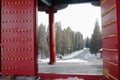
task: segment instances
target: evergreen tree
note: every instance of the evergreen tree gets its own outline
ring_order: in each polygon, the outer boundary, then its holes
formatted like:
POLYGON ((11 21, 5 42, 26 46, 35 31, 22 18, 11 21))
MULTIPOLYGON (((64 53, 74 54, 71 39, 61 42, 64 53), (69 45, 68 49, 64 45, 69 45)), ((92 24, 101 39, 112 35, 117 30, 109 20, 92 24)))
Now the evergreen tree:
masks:
POLYGON ((67 29, 62 30, 62 31, 61 35, 62 33, 61 43, 60 43, 62 47, 61 49, 62 51, 61 50, 62 55, 68 54, 72 52, 73 50, 73 45, 74 45, 73 41, 74 39, 73 38, 74 34, 70 27, 67 27, 67 29))
POLYGON ((90 52, 93 54, 97 55, 98 50, 102 47, 102 42, 101 35, 100 28, 98 24, 98 21, 96 21, 94 31, 91 39, 91 43, 90 46, 91 44, 90 48, 90 52))
POLYGON ((62 46, 62 55, 65 55, 67 52, 68 43, 67 39, 67 35, 65 30, 63 30, 62 33, 62 44, 61 42, 62 46))
POLYGON ((56 32, 56 51, 59 55, 60 54, 62 53, 62 43, 61 45, 62 41, 62 36, 61 23, 60 22, 56 22, 55 24, 56 32))
POLYGON ((84 43, 83 36, 80 32, 80 49, 83 49, 84 47, 84 43))
POLYGON ((73 31, 71 31, 71 42, 72 40, 71 52, 72 52, 76 51, 74 50, 75 44, 75 35, 73 31))
POLYGON ((66 27, 68 28, 64 31, 66 31, 67 41, 67 49, 68 53, 72 53, 71 52, 73 48, 73 47, 72 34, 73 32, 70 27, 66 27))
POLYGON ((42 24, 41 24, 38 29, 38 46, 39 52, 41 56, 41 58, 48 57, 49 56, 48 45, 47 38, 47 34, 45 28, 46 27, 42 24))
POLYGON ((76 32, 75 35, 75 50, 78 50, 83 49, 84 45, 84 42, 82 34, 80 32, 76 32))
MULTIPOLYGON (((56 54, 58 54, 65 55, 77 50, 83 49, 84 45, 83 35, 79 32, 73 32, 70 27, 65 28, 67 29, 62 30, 61 28, 61 24, 60 22, 56 22, 55 24, 55 28, 56 34, 55 32, 56 38, 55 36, 56 40, 56 54)), ((38 40, 39 48, 39 52, 42 58, 45 57, 49 57, 49 47, 48 45, 49 41, 49 37, 48 39, 49 35, 48 36, 49 31, 47 30, 46 32, 45 25, 41 24, 38 28, 38 40)))
POLYGON ((85 46, 86 48, 90 48, 90 41, 89 37, 87 37, 85 43, 86 41, 85 46))

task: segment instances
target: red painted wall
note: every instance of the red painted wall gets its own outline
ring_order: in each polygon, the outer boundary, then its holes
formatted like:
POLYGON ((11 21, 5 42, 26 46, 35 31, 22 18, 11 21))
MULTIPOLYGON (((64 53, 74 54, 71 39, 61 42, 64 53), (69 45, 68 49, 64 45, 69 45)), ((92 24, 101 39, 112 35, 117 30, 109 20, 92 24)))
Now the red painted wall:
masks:
MULTIPOLYGON (((116 0, 117 6, 117 19, 118 31, 117 29, 118 33, 118 43, 119 45, 117 45, 118 49, 118 66, 120 67, 120 1, 118 0, 116 0)), ((118 80, 120 80, 120 68, 119 69, 118 76, 118 80)))
POLYGON ((89 75, 85 74, 87 75, 79 74, 59 74, 45 73, 40 73, 37 75, 41 77, 40 78, 47 80, 49 80, 60 79, 61 78, 65 80, 68 78, 78 78, 86 80, 98 80, 102 79, 103 75, 89 75))
POLYGON ((119 38, 118 36, 119 32, 120 28, 119 30, 119 25, 117 24, 118 22, 118 17, 119 19, 118 15, 117 10, 118 12, 117 8, 118 8, 117 4, 118 5, 116 1, 119 1, 117 0, 101 0, 101 4, 102 20, 102 34, 103 50, 103 69, 104 79, 107 80, 119 80, 119 73, 120 69, 117 67, 119 67, 118 63, 119 65, 119 59, 118 61, 119 53, 119 38))
POLYGON ((1 27, 2 25, 1 32, 1 40, 2 50, 1 48, 2 56, 2 74, 5 75, 35 75, 37 72, 37 52, 36 34, 36 0, 2 0, 2 22, 1 27))
MULTIPOLYGON (((1 50, 0 52, 0 74, 1 72, 1 50)), ((0 51, 1 49, 1 32, 0 34, 0 51)), ((0 32, 1 30, 1 21, 0 23, 0 32)), ((1 13, 0 14, 0 22, 1 20, 1 13)), ((0 2, 0 8, 1 6, 1 4, 0 2)), ((0 9, 0 13, 1 12, 1 8, 0 9)))

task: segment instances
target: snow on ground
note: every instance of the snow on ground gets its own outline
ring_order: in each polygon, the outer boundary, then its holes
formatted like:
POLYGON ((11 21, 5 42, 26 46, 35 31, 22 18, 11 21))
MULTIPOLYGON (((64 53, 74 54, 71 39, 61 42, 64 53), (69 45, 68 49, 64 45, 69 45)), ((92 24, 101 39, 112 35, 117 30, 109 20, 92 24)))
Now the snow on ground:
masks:
MULTIPOLYGON (((63 62, 63 63, 67 62, 68 63, 69 62, 70 63, 83 62, 87 62, 87 61, 80 59, 70 59, 73 57, 81 53, 85 50, 87 49, 85 48, 82 50, 81 50, 73 52, 70 54, 62 57, 62 59, 57 58, 57 62, 63 62)), ((45 59, 38 59, 38 61, 44 63, 49 62, 49 58, 45 59)))
MULTIPOLYGON (((96 64, 100 65, 98 64, 102 65, 102 59, 100 57, 100 53, 96 54, 98 55, 96 57, 95 55, 90 53, 89 51, 83 58, 84 59, 69 59, 69 57, 67 56, 68 59, 64 60, 66 58, 57 60, 58 64, 59 62, 62 63, 82 63, 83 65, 83 62, 85 66, 85 64, 90 65, 98 65, 96 64)), ((76 53, 80 54, 79 51, 76 53)), ((71 58, 75 56, 70 55, 73 56, 71 58)), ((82 52, 82 51, 81 50, 81 52, 82 52)))
POLYGON ((71 78, 71 77, 67 79, 61 79, 63 78, 57 79, 53 79, 56 80, 83 80, 85 79, 80 79, 76 77, 75 78, 71 78))
POLYGON ((62 57, 62 59, 57 59, 57 62, 66 63, 84 63, 89 62, 82 59, 72 59, 73 57, 79 54, 80 54, 86 50, 86 48, 83 48, 85 49, 73 52, 70 54, 62 57))
POLYGON ((49 62, 49 58, 45 59, 38 59, 38 62, 44 63, 48 63, 49 62))
MULTIPOLYGON (((95 56, 94 54, 92 54, 89 52, 82 59, 73 59, 73 57, 79 54, 81 54, 85 50, 86 50, 86 49, 80 50, 80 51, 75 51, 75 52, 73 52, 72 54, 68 55, 62 57, 62 59, 60 59, 59 58, 57 59, 57 63, 79 63, 80 64, 81 63, 81 65, 97 65, 98 64, 98 65, 102 65, 102 59, 100 58, 100 53, 97 54, 97 56, 95 56)), ((77 77, 70 77, 66 79, 59 78, 59 79, 54 79, 54 80, 84 80, 85 79, 77 78, 77 77)), ((43 59, 40 59, 40 62, 44 63, 49 62, 49 59, 45 59, 43 60, 43 59)), ((87 49, 88 50, 88 49, 87 49)))
MULTIPOLYGON (((96 57, 93 53, 92 55, 89 51, 83 58, 84 59, 73 59, 71 58, 79 54, 80 54, 88 48, 84 48, 83 50, 76 51, 68 55, 62 57, 62 59, 57 58, 57 61, 55 62, 60 63, 78 63, 91 64, 91 65, 94 64, 102 64, 102 61, 100 57, 100 53, 96 54, 98 55, 96 57)), ((40 59, 37 61, 44 63, 48 63, 49 62, 49 58, 47 59, 40 59)))
POLYGON ((57 60, 57 62, 64 63, 84 63, 89 62, 81 59, 72 59, 64 60, 60 59, 62 60, 57 60))
POLYGON ((96 57, 95 55, 90 53, 89 51, 84 57, 84 59, 99 59, 100 57, 100 52, 99 54, 98 52, 96 57))
POLYGON ((62 59, 69 59, 81 53, 85 50, 87 49, 85 48, 82 50, 81 50, 73 52, 70 54, 62 57, 62 59))
MULTIPOLYGON (((84 63, 85 64, 86 63, 87 65, 88 61, 80 59, 69 59, 65 60, 63 59, 59 59, 55 62, 60 63, 84 63)), ((39 61, 42 63, 48 63, 49 61, 49 59, 43 59, 39 61)))
POLYGON ((84 57, 85 60, 92 62, 97 64, 97 63, 102 65, 102 58, 100 58, 100 52, 99 54, 98 52, 96 57, 95 55, 90 53, 89 51, 84 57))

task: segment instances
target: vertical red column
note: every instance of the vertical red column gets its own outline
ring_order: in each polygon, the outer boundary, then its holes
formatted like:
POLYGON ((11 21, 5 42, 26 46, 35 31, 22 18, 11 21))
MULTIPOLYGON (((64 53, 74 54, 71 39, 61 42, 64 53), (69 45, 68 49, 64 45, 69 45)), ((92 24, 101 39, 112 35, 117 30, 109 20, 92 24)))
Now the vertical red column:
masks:
POLYGON ((56 62, 56 49, 55 40, 55 36, 54 23, 54 7, 49 7, 49 39, 50 43, 49 41, 50 45, 49 43, 50 47, 50 62, 48 63, 53 64, 56 62))
MULTIPOLYGON (((0 74, 1 72, 1 50, 0 52, 0 74)), ((1 31, 0 33, 0 51, 1 49, 1 31)), ((0 23, 0 32, 1 30, 1 21, 0 23)), ((0 22, 1 20, 1 13, 0 14, 0 22)), ((0 8, 1 6, 1 4, 0 2, 0 8)), ((1 8, 0 9, 0 13, 1 12, 1 8)))
MULTIPOLYGON (((118 31, 117 29, 118 33, 118 43, 119 45, 117 45, 118 49, 118 67, 120 67, 120 5, 120 1, 118 0, 116 0, 117 12, 117 19, 118 31)), ((118 73, 119 77, 118 75, 118 80, 120 80, 120 68, 119 68, 118 72, 119 71, 118 73)))

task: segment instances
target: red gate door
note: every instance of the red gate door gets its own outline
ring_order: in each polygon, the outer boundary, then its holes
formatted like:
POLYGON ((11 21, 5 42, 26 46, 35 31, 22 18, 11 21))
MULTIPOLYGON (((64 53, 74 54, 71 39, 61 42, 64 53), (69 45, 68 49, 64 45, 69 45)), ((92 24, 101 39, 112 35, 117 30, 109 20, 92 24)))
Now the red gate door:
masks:
MULTIPOLYGON (((1 73, 1 51, 0 53, 0 73, 1 73)), ((1 49, 1 32, 0 34, 0 51, 1 49)), ((1 30, 1 22, 0 24, 0 32, 1 30)), ((1 13, 0 14, 0 22, 1 20, 1 13)), ((1 4, 0 2, 0 8, 1 6, 1 4)), ((1 8, 0 9, 0 13, 1 12, 1 8)), ((1 74, 0 74, 0 75, 1 75, 1 74)))
POLYGON ((36 0, 3 0, 1 1, 2 5, 2 12, 1 10, 2 17, 1 26, 2 24, 1 31, 1 42, 2 50, 1 48, 2 58, 2 74, 5 75, 35 75, 37 71, 37 56, 36 58, 37 53, 36 36, 36 0))
POLYGON ((120 2, 117 2, 120 0, 101 0, 102 17, 102 30, 103 46, 103 72, 105 80, 120 80, 120 76, 119 71, 120 71, 119 64, 119 60, 120 52, 119 54, 120 48, 120 39, 119 41, 120 37, 119 38, 120 34, 120 24, 119 20, 120 16, 119 17, 120 12, 118 12, 118 9, 120 9, 120 2), (118 5, 119 3, 119 7, 118 5))

